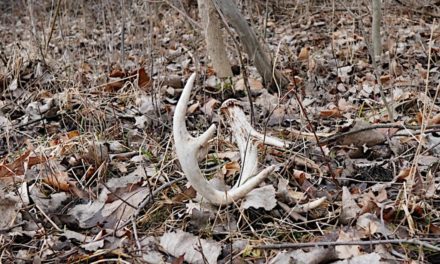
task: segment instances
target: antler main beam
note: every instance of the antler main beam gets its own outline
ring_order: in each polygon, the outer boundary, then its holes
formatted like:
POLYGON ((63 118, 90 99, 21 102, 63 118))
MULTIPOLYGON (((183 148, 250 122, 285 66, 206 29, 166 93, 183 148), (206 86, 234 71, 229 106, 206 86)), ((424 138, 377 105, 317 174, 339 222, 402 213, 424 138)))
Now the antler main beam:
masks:
POLYGON ((239 147, 243 169, 239 181, 235 184, 233 188, 227 191, 220 191, 213 187, 204 177, 199 167, 198 162, 197 155, 201 148, 208 144, 208 141, 213 138, 216 128, 214 124, 206 131, 198 137, 192 137, 189 133, 186 126, 185 121, 187 106, 196 76, 194 72, 188 80, 184 88, 175 110, 173 121, 173 133, 177 157, 181 165, 183 172, 190 183, 199 194, 210 202, 217 205, 224 205, 229 204, 242 198, 253 189, 259 185, 264 179, 274 171, 275 166, 270 166, 253 176, 257 170, 258 158, 258 145, 261 142, 279 147, 284 147, 285 145, 282 141, 275 138, 265 136, 257 132, 248 122, 243 111, 236 100, 229 100, 224 103, 221 108, 221 112, 225 115, 231 126, 235 140, 239 147))

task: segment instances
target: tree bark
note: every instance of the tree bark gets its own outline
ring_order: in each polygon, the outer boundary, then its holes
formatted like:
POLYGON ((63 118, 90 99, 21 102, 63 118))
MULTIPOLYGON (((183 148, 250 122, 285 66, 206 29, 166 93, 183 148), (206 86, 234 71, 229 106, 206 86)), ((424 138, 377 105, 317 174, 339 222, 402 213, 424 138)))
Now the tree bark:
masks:
POLYGON ((232 0, 213 0, 218 8, 232 26, 237 32, 246 52, 248 55, 250 60, 253 60, 258 71, 263 78, 266 85, 269 85, 270 90, 277 92, 279 88, 283 88, 289 84, 289 80, 280 72, 274 68, 272 62, 258 41, 256 35, 238 10, 238 8, 232 0))
POLYGON ((203 34, 205 38, 207 45, 207 52, 216 73, 219 78, 223 78, 230 77, 233 75, 226 51, 220 26, 220 21, 214 5, 211 0, 198 0, 199 16, 200 14, 203 30, 203 34))
POLYGON ((372 10, 373 14, 372 27, 372 34, 373 54, 374 58, 371 58, 377 62, 378 60, 379 62, 382 53, 381 34, 381 15, 382 17, 381 10, 381 0, 372 0, 372 10))

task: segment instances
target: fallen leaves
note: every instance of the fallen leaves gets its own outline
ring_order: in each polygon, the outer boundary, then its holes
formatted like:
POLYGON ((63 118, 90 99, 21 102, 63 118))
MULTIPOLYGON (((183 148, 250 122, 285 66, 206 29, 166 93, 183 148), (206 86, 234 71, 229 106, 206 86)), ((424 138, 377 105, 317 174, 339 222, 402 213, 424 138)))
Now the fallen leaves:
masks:
POLYGON ((266 186, 259 188, 253 190, 246 195, 243 202, 241 206, 243 209, 247 209, 251 207, 258 209, 259 208, 263 208, 268 211, 272 210, 276 205, 275 192, 275 188, 271 185, 267 186, 266 186))
MULTIPOLYGON (((165 5, 129 3, 125 7, 131 16, 125 16, 124 49, 122 53, 122 21, 117 11, 121 4, 110 0, 105 6, 93 3, 82 6, 79 16, 75 5, 61 6, 64 15, 54 24, 61 37, 53 37, 47 51, 39 52, 32 31, 45 38, 40 26, 47 20, 47 2, 33 6, 33 20, 28 19, 28 7, 22 9, 20 3, 2 13, 1 33, 0 80, 0 201, 3 262, 9 263, 17 259, 27 262, 55 259, 66 262, 94 262, 117 258, 122 262, 171 263, 213 263, 229 261, 283 263, 294 262, 371 263, 412 261, 411 257, 435 263, 425 246, 355 245, 350 242, 367 242, 387 238, 423 237, 440 233, 438 217, 440 138, 436 126, 440 124, 440 110, 438 106, 438 30, 434 29, 431 40, 432 18, 402 9, 398 4, 388 9, 384 59, 378 66, 379 81, 368 56, 367 37, 353 25, 359 21, 337 3, 332 17, 323 13, 333 8, 324 3, 317 9, 304 10, 302 5, 291 11, 289 0, 268 9, 274 14, 267 17, 264 40, 273 56, 274 67, 283 71, 291 81, 289 88, 272 95, 263 84, 250 57, 244 57, 244 65, 234 65, 235 76, 225 82, 217 78, 198 36, 184 21, 197 20, 196 7, 184 0, 185 15, 165 5), (256 128, 268 135, 276 135, 294 144, 288 149, 262 148, 256 164, 260 167, 277 164, 279 169, 243 200, 226 207, 209 206, 197 197, 194 189, 173 181, 183 176, 175 160, 174 143, 170 136, 171 118, 185 78, 195 71, 199 73, 196 91, 192 93, 187 126, 193 136, 213 123, 219 123, 219 132, 199 157, 201 169, 220 191, 228 189, 227 183, 236 182, 241 169, 240 155, 224 131, 218 108, 224 100, 234 98, 244 103, 246 116, 250 116, 252 102, 256 128), (305 242, 338 241, 347 245, 269 251, 253 248, 264 243, 278 243, 286 241, 305 242), (392 105, 397 123, 385 123, 386 111, 381 98, 380 87, 392 105), (245 66, 250 90, 249 98, 239 68, 245 66), (422 134, 416 125, 433 126, 422 134), (376 124, 394 126, 399 128, 375 128, 376 124), (146 8, 157 11, 146 16, 146 8), (418 147, 421 155, 413 155, 418 147)), ((367 9, 361 7, 363 27, 367 33, 371 23, 367 9)), ((258 2, 247 1, 242 7, 265 10, 258 2)), ((263 26, 251 11, 248 17, 259 31, 263 26)), ((228 47, 230 58, 237 64, 237 55, 228 47)))
POLYGON ((125 86, 127 82, 136 82, 138 89, 139 89, 145 92, 150 92, 153 82, 153 81, 147 73, 143 67, 142 67, 132 72, 126 72, 119 68, 114 69, 110 72, 109 77, 110 81, 105 84, 104 90, 105 92, 114 93, 118 91, 125 86))
POLYGON ((366 130, 357 133, 348 135, 344 137, 340 140, 340 144, 350 146, 352 145, 356 147, 361 147, 364 145, 369 146, 373 146, 385 142, 386 138, 384 134, 377 129, 367 129, 370 125, 366 122, 362 120, 356 120, 355 124, 351 130, 354 131, 362 129, 366 130))
POLYGON ((30 168, 35 165, 40 164, 46 161, 47 160, 45 157, 39 156, 36 157, 30 156, 31 152, 31 150, 27 150, 16 159, 12 162, 8 163, 4 163, 7 161, 3 160, 0 165, 0 178, 5 177, 22 176, 24 173, 26 169, 30 168))
POLYGON ((221 245, 217 242, 201 239, 189 233, 179 231, 175 232, 167 232, 161 237, 160 244, 167 252, 174 256, 178 258, 183 256, 184 260, 190 263, 210 263, 217 263, 217 259, 221 252, 221 245))

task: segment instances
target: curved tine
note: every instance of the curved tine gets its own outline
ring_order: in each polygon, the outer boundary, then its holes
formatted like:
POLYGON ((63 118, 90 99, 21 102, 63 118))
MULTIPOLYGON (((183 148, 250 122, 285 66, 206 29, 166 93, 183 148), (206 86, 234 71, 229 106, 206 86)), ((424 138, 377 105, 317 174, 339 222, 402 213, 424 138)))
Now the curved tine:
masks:
POLYGON ((284 141, 275 137, 270 136, 262 134, 255 130, 247 120, 243 111, 241 104, 237 100, 233 99, 228 99, 222 104, 221 108, 228 118, 230 120, 233 118, 241 120, 240 128, 245 130, 247 134, 251 135, 259 140, 264 144, 274 146, 274 147, 285 148, 289 147, 290 143, 288 141, 284 141), (226 111, 231 113, 227 113, 226 114, 223 109, 227 109, 232 106, 238 108, 233 111, 226 111), (233 115, 229 114, 232 113, 233 115))
POLYGON ((234 187, 238 187, 240 186, 250 178, 256 174, 258 170, 258 142, 255 142, 251 137, 248 142, 245 141, 246 146, 245 147, 245 153, 242 154, 241 160, 242 165, 241 174, 239 178, 239 179, 234 186, 234 187))
POLYGON ((232 131, 233 136, 239 149, 240 153, 242 168, 240 177, 234 186, 236 188, 240 186, 250 178, 256 174, 258 167, 258 146, 262 140, 255 136, 258 132, 254 130, 248 121, 242 108, 238 101, 232 99, 227 101, 222 105, 221 112, 225 117, 232 131))
MULTIPOLYGON (((173 121, 173 130, 175 133, 177 132, 181 135, 183 139, 191 141, 197 144, 193 145, 199 147, 208 142, 212 138, 215 132, 216 126, 211 124, 211 127, 201 135, 197 138, 193 138, 188 132, 185 122, 187 109, 188 107, 187 105, 189 100, 196 76, 196 73, 193 73, 189 78, 183 90, 180 98, 176 106, 173 121)), ((178 141, 180 138, 178 136, 178 141)))
POLYGON ((251 135, 249 130, 252 129, 247 121, 243 111, 239 106, 234 103, 235 102, 230 101, 225 107, 223 107, 221 112, 226 116, 226 119, 232 131, 233 136, 239 149, 242 167, 240 176, 234 187, 238 187, 241 185, 251 177, 256 174, 258 167, 258 143, 251 135))
POLYGON ((187 130, 185 122, 185 119, 188 106, 187 105, 190 98, 192 88, 193 88, 194 81, 196 77, 196 73, 193 73, 189 78, 183 90, 180 98, 177 104, 174 112, 173 123, 173 130, 174 130, 179 127, 179 134, 186 138, 187 137, 191 138, 187 130))
POLYGON ((216 204, 224 204, 233 202, 227 199, 225 193, 217 190, 210 185, 209 184, 204 177, 198 165, 197 156, 200 147, 212 137, 215 131, 215 125, 212 126, 198 138, 193 138, 187 131, 185 120, 187 106, 196 75, 197 74, 193 73, 185 86, 176 107, 173 119, 173 133, 177 157, 181 165, 183 172, 190 183, 199 194, 210 202, 216 204))
POLYGON ((264 180, 275 170, 277 166, 275 165, 271 165, 264 169, 263 170, 253 177, 249 178, 240 186, 232 189, 228 191, 228 195, 232 197, 237 197, 241 198, 245 197, 248 193, 254 189, 264 180))

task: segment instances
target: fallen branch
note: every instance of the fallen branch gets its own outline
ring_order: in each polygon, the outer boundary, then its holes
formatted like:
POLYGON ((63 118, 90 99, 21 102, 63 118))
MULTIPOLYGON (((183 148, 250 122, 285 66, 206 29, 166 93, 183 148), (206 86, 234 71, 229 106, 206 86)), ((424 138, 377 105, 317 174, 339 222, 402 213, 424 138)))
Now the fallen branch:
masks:
MULTIPOLYGON (((345 136, 356 134, 364 131, 383 128, 391 128, 408 129, 417 130, 421 129, 421 126, 406 125, 396 124, 376 124, 378 125, 373 125, 366 127, 346 132, 340 133, 322 140, 319 142, 322 144, 326 144, 334 141, 340 138, 347 137, 345 136)), ((425 133, 431 133, 439 131, 440 127, 440 125, 430 125, 432 126, 427 126, 426 129, 431 129, 429 130, 425 130, 425 133)), ((392 136, 406 136, 404 135, 396 134, 392 136)), ((415 135, 419 132, 414 132, 415 135)))
MULTIPOLYGON (((272 249, 278 250, 281 249, 304 248, 308 247, 329 246, 352 245, 366 245, 364 246, 383 244, 410 244, 422 246, 431 249, 435 251, 440 252, 440 247, 428 243, 417 239, 388 239, 386 240, 350 241, 332 241, 320 242, 298 243, 291 243, 273 244, 252 246, 252 248, 257 249, 271 250, 272 249)), ((440 237, 439 239, 435 242, 440 242, 440 237)))

